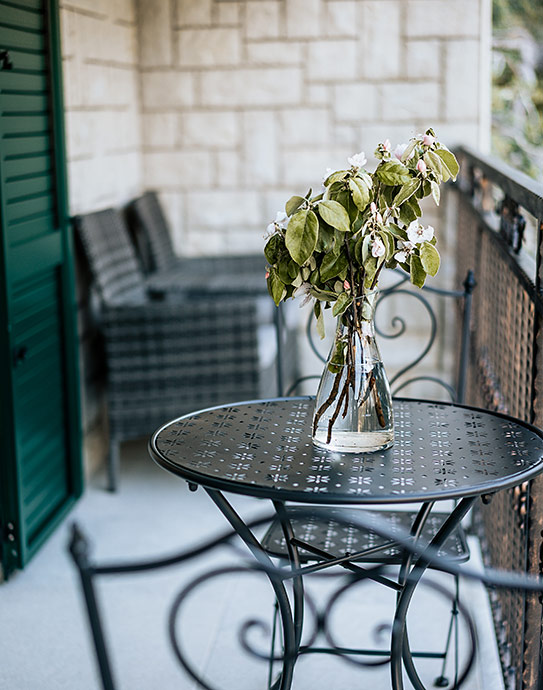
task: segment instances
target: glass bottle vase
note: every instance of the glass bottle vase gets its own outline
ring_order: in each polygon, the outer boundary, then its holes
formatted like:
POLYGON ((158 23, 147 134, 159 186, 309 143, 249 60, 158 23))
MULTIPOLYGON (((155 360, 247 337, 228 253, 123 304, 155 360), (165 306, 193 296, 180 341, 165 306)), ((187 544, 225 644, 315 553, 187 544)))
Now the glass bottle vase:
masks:
POLYGON ((376 290, 356 300, 346 313, 339 317, 335 338, 321 378, 316 397, 312 437, 315 445, 334 452, 367 453, 383 450, 392 446, 394 437, 392 401, 389 384, 375 337, 373 316, 376 299, 376 290))

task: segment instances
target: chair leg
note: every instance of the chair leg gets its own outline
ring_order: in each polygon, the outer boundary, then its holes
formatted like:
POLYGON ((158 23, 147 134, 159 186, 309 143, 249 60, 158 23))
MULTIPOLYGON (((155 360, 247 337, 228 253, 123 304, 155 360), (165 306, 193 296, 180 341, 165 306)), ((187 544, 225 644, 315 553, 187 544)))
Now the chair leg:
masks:
POLYGON ((107 467, 108 475, 108 490, 112 492, 116 492, 118 488, 120 471, 120 444, 117 438, 110 437, 107 467))
POLYGON ((459 576, 455 574, 455 595, 447 636, 441 673, 434 681, 434 686, 440 688, 448 687, 450 680, 445 676, 448 654, 454 632, 454 687, 457 683, 458 671, 458 621, 459 581, 459 576))

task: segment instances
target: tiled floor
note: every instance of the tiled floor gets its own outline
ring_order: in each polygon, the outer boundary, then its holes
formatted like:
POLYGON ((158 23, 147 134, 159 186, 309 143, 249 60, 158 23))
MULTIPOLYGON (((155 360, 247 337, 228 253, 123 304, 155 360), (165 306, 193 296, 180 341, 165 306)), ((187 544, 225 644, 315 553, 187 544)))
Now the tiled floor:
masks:
MULTIPOLYGON (((148 459, 144 441, 123 446, 121 491, 115 495, 103 491, 103 478, 97 477, 67 520, 25 570, 0 586, 0 689, 5 690, 92 690, 99 687, 74 569, 65 552, 70 523, 76 518, 93 540, 96 559, 125 559, 171 552, 217 534, 224 528, 224 520, 202 490, 191 494, 184 483, 161 470, 148 459)), ((107 615, 107 630, 112 646, 119 687, 134 690, 192 690, 196 685, 173 660, 166 636, 166 611, 174 596, 197 573, 208 572, 226 563, 240 563, 240 555, 223 549, 172 571, 104 580, 99 593, 107 615)), ((180 639, 196 668, 201 669, 213 687, 228 690, 255 690, 266 687, 267 665, 247 656, 237 641, 240 623, 254 618, 271 621, 272 596, 261 575, 214 576, 189 598, 181 616, 180 639)), ((339 645, 374 645, 386 642, 387 628, 377 641, 378 625, 386 622, 392 603, 391 595, 378 586, 363 584, 338 603, 330 620, 339 645)), ((388 665, 377 669, 363 669, 327 655, 309 655, 301 658, 295 671, 294 690, 338 690, 353 687, 387 690, 390 686, 388 665)), ((468 690, 500 690, 501 683, 486 594, 480 585, 464 582, 461 596, 476 620, 480 642, 477 666, 464 686, 468 690)), ((413 648, 439 649, 443 643, 449 606, 429 591, 421 591, 414 602, 409 625, 413 648)), ((238 497, 232 501, 244 517, 270 512, 267 503, 238 497)), ((329 578, 316 578, 307 585, 318 604, 324 604, 333 584, 329 578)), ((250 643, 265 652, 269 639, 266 631, 256 626, 249 633, 250 643)), ((435 661, 420 662, 420 674, 430 687, 439 670, 435 661)), ((478 564, 477 545, 473 541, 471 567, 478 564)), ((441 575, 439 581, 450 585, 450 577, 441 575)))

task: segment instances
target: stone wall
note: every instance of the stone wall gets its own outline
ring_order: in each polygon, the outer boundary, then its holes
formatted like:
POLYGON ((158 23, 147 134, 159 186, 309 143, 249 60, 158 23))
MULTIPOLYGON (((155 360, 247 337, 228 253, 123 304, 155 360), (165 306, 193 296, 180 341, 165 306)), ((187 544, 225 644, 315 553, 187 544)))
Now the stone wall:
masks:
POLYGON ((345 165, 345 157, 362 149, 371 154, 377 142, 389 137, 395 144, 432 125, 447 144, 469 143, 485 149, 489 124, 488 68, 491 0, 171 0, 140 0, 140 54, 143 127, 144 185, 159 190, 167 206, 179 253, 191 254, 261 250, 263 229, 290 195, 319 187, 325 168, 345 165))
POLYGON ((137 20, 135 0, 61 0, 60 5, 66 122, 70 209, 72 214, 96 210, 111 205, 117 205, 140 192, 142 179, 140 106, 138 73, 137 20))

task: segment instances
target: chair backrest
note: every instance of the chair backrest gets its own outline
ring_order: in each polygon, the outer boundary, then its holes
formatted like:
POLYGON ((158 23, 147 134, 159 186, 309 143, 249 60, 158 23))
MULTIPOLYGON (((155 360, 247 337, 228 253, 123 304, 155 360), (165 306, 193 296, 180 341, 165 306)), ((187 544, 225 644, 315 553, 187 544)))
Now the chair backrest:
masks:
POLYGON ((84 250, 95 285, 100 297, 105 304, 117 303, 134 298, 139 300, 145 297, 145 279, 129 237, 128 230, 121 213, 113 208, 74 217, 75 225, 84 250))
MULTIPOLYGON (((424 381, 432 382, 444 389, 453 402, 463 403, 465 399, 467 368, 469 355, 471 328, 471 311, 472 295, 476 282, 472 271, 468 271, 461 290, 449 290, 428 286, 419 289, 410 287, 409 278, 402 273, 397 281, 389 287, 382 290, 376 308, 376 333, 383 338, 396 339, 403 335, 407 328, 405 313, 392 316, 391 320, 393 328, 392 334, 385 332, 379 326, 379 314, 387 300, 395 295, 417 301, 426 312, 430 327, 425 341, 412 358, 397 371, 390 379, 392 393, 396 395, 409 385, 424 381), (436 343, 439 330, 435 311, 428 298, 431 294, 454 300, 459 306, 460 331, 458 336, 456 349, 458 353, 456 373, 454 377, 417 374, 415 369, 431 351, 436 343), (454 384, 449 383, 446 378, 453 378, 454 384)), ((326 362, 326 358, 316 345, 313 331, 314 319, 311 311, 308 318, 306 329, 309 346, 320 361, 326 362)), ((293 383, 286 394, 289 395, 296 391, 302 382, 312 379, 319 380, 321 374, 304 376, 293 383)))
POLYGON ((147 191, 128 205, 127 215, 134 242, 138 252, 143 269, 147 273, 165 270, 173 267, 176 262, 176 257, 172 243, 168 224, 162 209, 157 193, 153 191, 147 191))

